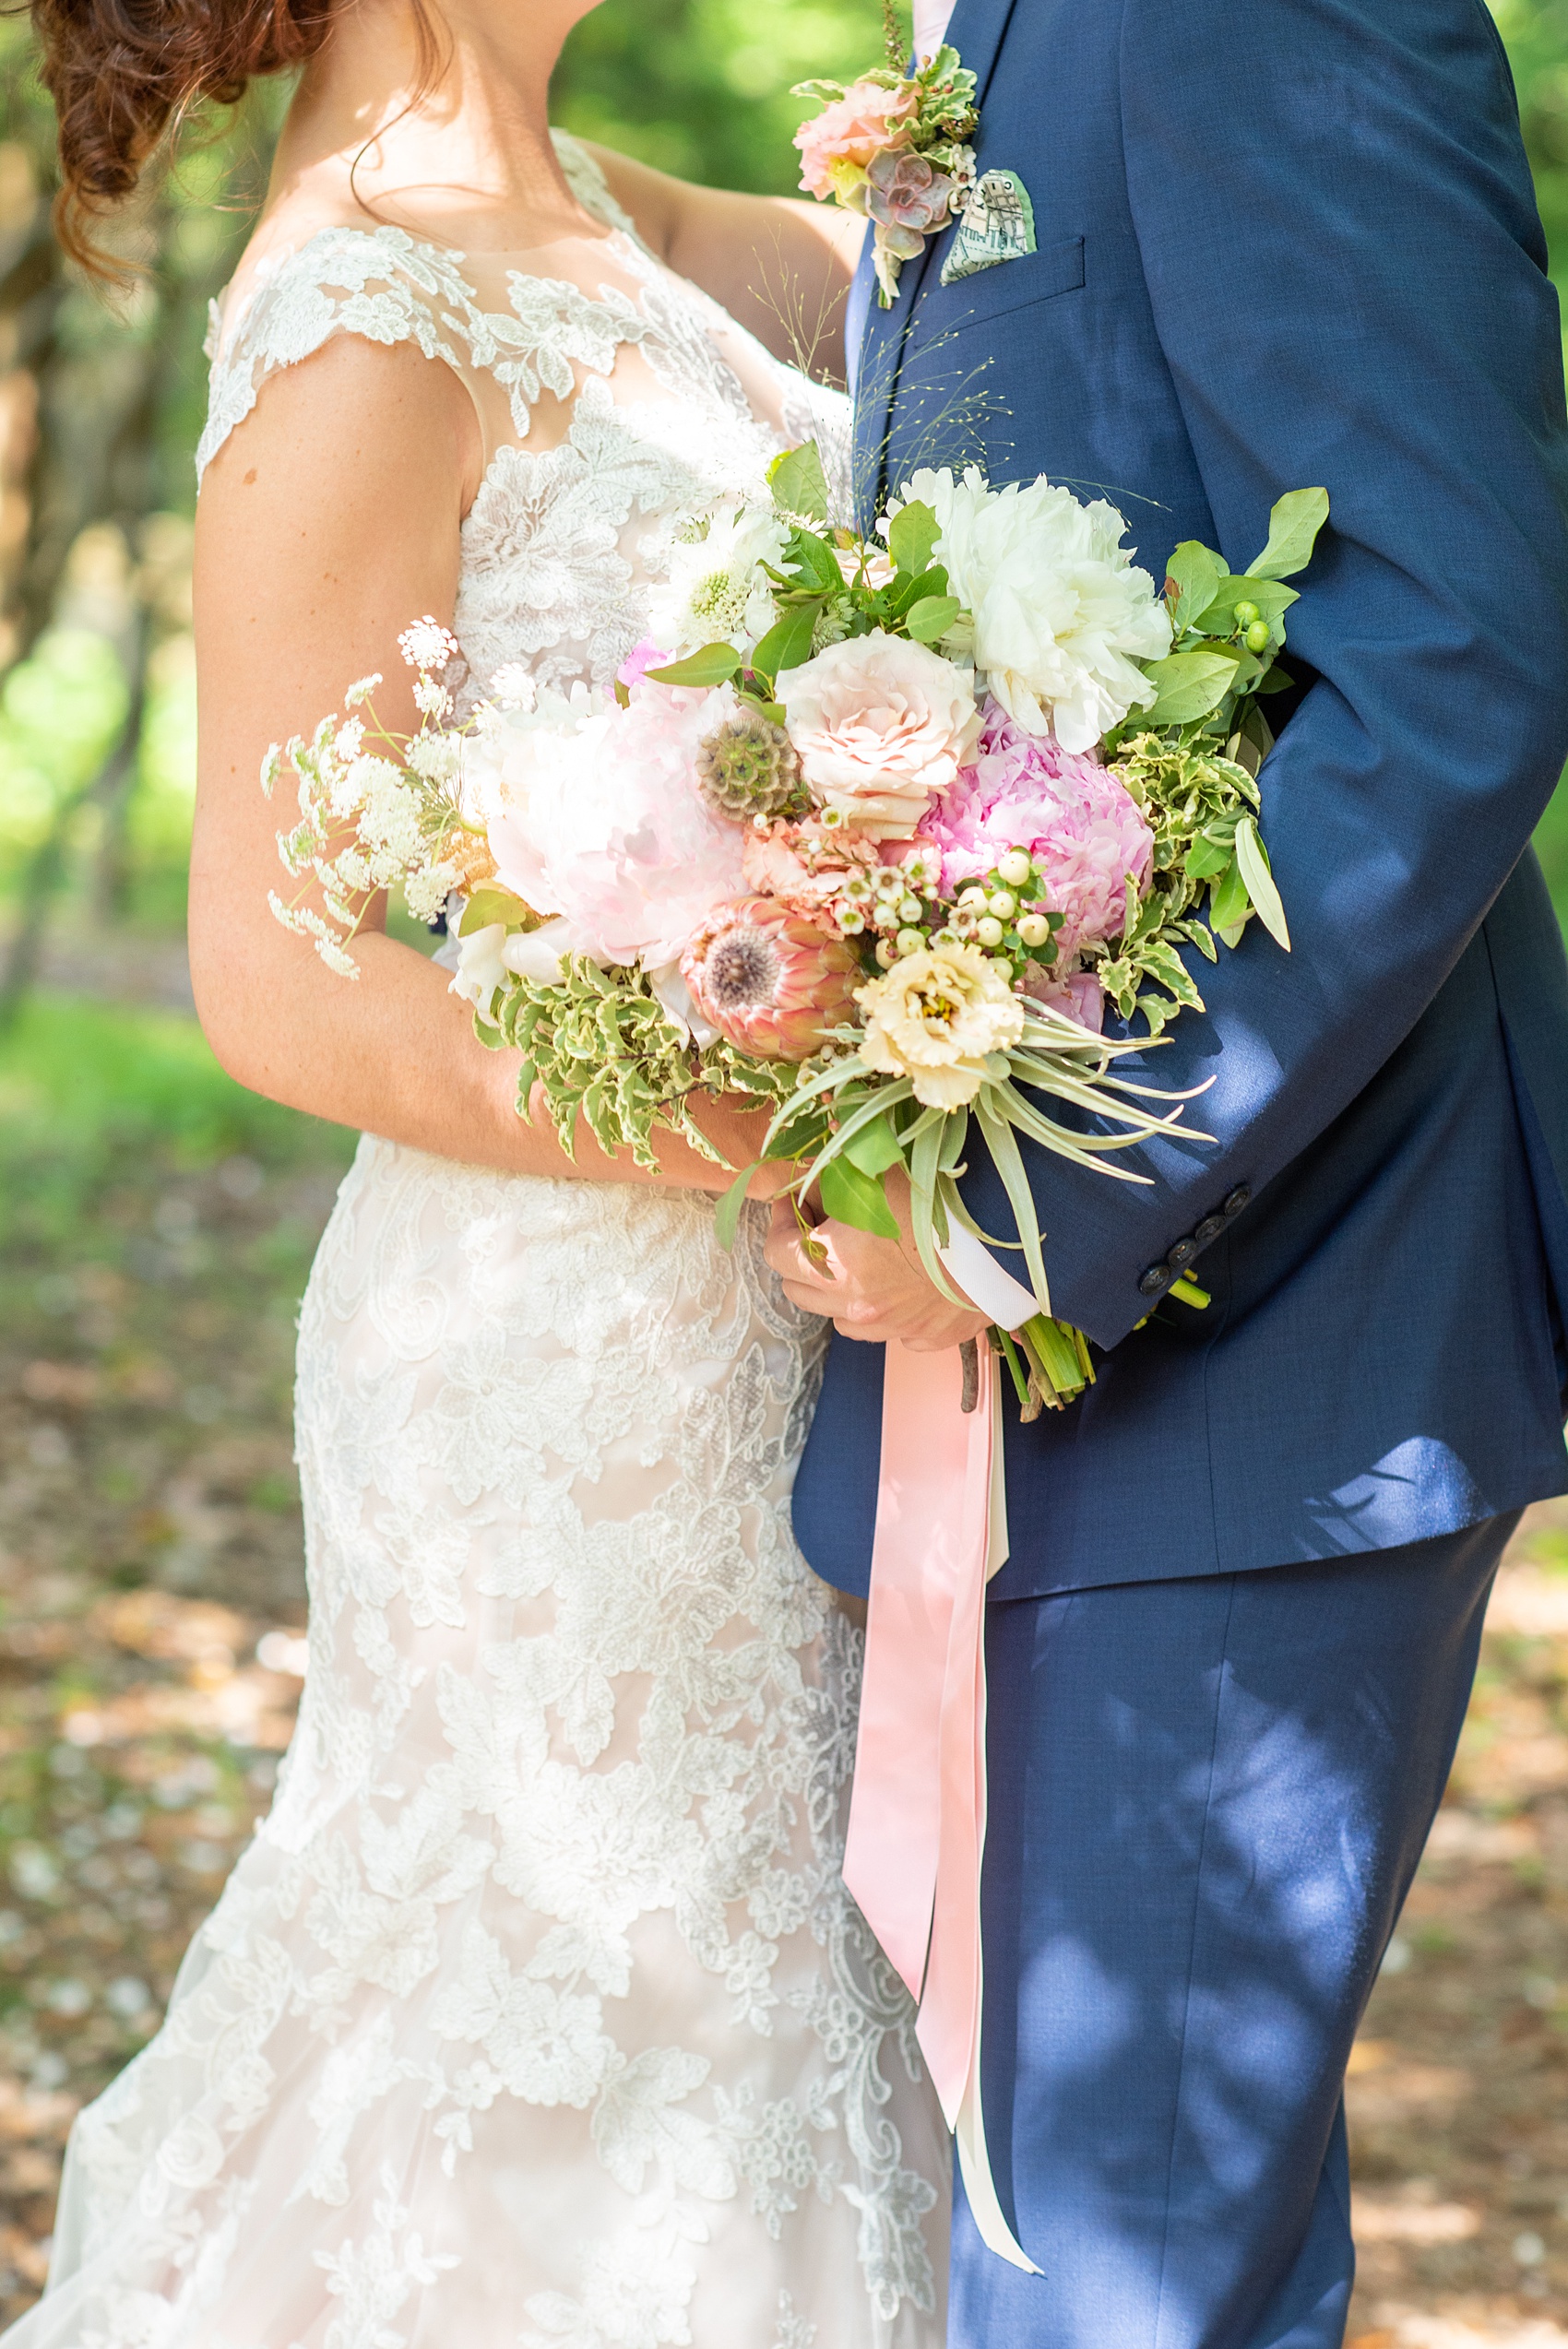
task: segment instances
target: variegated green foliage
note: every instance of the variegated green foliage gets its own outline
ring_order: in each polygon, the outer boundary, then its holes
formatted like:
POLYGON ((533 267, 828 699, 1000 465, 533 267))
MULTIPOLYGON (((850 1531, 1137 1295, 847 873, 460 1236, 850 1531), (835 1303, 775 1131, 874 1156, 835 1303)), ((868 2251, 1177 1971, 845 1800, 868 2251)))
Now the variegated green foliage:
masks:
POLYGON ((699 1050, 674 1022, 640 971, 621 967, 603 969, 584 955, 565 956, 560 980, 547 984, 515 978, 496 1000, 494 1025, 476 1019, 477 1032, 493 1050, 510 1045, 523 1054, 517 1079, 517 1109, 527 1120, 536 1083, 565 1153, 571 1157, 579 1115, 607 1155, 629 1146, 636 1164, 651 1171, 658 1167, 650 1138, 656 1125, 671 1129, 716 1164, 725 1163, 690 1113, 695 1100, 729 1094, 747 1095, 761 1103, 778 1104, 790 1093, 796 1073, 790 1065, 749 1060, 723 1038, 699 1050))

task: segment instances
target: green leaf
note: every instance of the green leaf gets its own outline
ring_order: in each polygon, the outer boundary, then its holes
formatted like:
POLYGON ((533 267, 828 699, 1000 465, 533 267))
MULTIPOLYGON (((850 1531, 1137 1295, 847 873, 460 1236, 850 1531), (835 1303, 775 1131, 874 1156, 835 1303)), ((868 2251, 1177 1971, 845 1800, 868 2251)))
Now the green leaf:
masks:
POLYGON ((888 1119, 885 1115, 856 1133, 845 1145, 844 1155, 867 1177, 876 1177, 903 1162, 903 1153, 897 1135, 888 1119))
POLYGON ((1206 716, 1220 703, 1235 678, 1238 661, 1230 653, 1218 650, 1194 650, 1174 654, 1146 665, 1146 673, 1158 690, 1158 698, 1152 709, 1146 712, 1146 723, 1157 727, 1183 724, 1206 716))
POLYGON ((1254 690, 1260 694, 1273 694, 1289 689, 1295 683, 1294 678, 1277 662, 1272 666, 1259 682, 1254 690))
POLYGON ((1217 582, 1226 575, 1226 567, 1221 558, 1197 541, 1184 541, 1174 550, 1168 565, 1167 585, 1174 585, 1178 592, 1171 611, 1172 629, 1178 636, 1192 623, 1194 613, 1213 601, 1217 582))
POLYGON ((729 643, 715 643, 705 647, 683 660, 645 673, 654 682, 671 685, 702 688, 713 687, 725 682, 738 672, 742 665, 741 654, 729 643))
POLYGON ((1192 624, 1201 632, 1227 637, 1235 630, 1234 606, 1243 600, 1255 604, 1259 617, 1274 626, 1291 604, 1300 599, 1298 592, 1275 580, 1228 574, 1216 587, 1214 599, 1192 624))
POLYGON ((1217 876, 1229 866, 1233 858, 1233 849, 1229 846, 1221 846, 1200 836, 1188 850, 1183 864, 1183 870, 1190 878, 1200 881, 1217 876))
POLYGON ((897 619, 923 599, 947 596, 949 576, 942 566, 936 564, 914 578, 900 571, 883 593, 885 609, 890 618, 897 619))
POLYGON ((797 528, 791 533, 788 543, 787 561, 793 565, 801 583, 813 588, 837 592, 842 588, 843 578, 834 548, 814 532, 797 528))
POLYGON ((957 599, 951 596, 923 598, 913 604, 904 617, 903 625, 909 637, 918 642, 932 644, 943 636, 956 620, 961 607, 957 599))
POLYGON ((824 1208, 831 1218, 886 1239, 899 1239, 899 1228, 887 1203, 882 1182, 867 1175, 843 1157, 830 1160, 822 1169, 819 1180, 824 1208))
POLYGON ((811 656, 812 640, 819 607, 813 604, 799 606, 788 611, 759 641, 747 664, 754 672, 774 679, 782 671, 802 665, 811 656))
POLYGON ((778 456, 768 469, 767 477, 776 506, 788 513, 804 516, 818 521, 827 521, 829 509, 826 479, 817 445, 814 439, 778 456))
POLYGON ((715 1216, 715 1234, 720 1247, 728 1252, 734 1247, 740 1213, 745 1203, 749 1182, 762 1162, 758 1161, 742 1170, 719 1202, 715 1216))
POLYGON ((532 911, 522 900, 504 890, 480 887, 469 897, 458 928, 458 935, 470 935, 478 930, 499 922, 510 927, 519 926, 533 920, 532 911))
POLYGON ((1313 555, 1315 540, 1329 513, 1328 492, 1320 487, 1288 492, 1272 507, 1268 540, 1263 552, 1248 567, 1248 577, 1278 580, 1303 570, 1313 555))
POLYGON ((890 522, 887 540, 889 552, 898 570, 916 575, 923 574, 929 566, 940 529, 933 508, 922 502, 915 501, 904 505, 890 522))
POLYGON ((1244 922, 1250 910, 1249 896, 1237 862, 1232 861, 1210 892, 1208 917, 1211 929, 1223 936, 1244 922))
POLYGON ((1272 876, 1268 857, 1253 817, 1245 814, 1237 825, 1236 853, 1241 874, 1258 917, 1284 951, 1290 952, 1290 939, 1283 905, 1272 876))

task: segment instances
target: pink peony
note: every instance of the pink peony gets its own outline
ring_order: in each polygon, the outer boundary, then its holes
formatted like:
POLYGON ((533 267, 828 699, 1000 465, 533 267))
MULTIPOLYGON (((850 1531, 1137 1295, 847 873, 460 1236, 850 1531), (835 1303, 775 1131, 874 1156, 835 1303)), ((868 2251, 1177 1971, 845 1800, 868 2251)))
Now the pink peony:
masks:
POLYGON ((1021 991, 1037 1002, 1096 1033, 1103 1031, 1104 998, 1100 983, 1092 972, 1076 971, 1063 979, 1032 961, 1026 964, 1019 983, 1021 991))
POLYGON ((920 101, 915 85, 908 80, 890 89, 869 78, 852 83, 842 99, 827 104, 816 117, 802 125, 793 139, 802 155, 802 188, 820 199, 844 192, 844 182, 859 180, 878 152, 906 144, 920 101))
POLYGON ((506 720, 477 741, 470 765, 486 770, 480 778, 499 882, 540 913, 564 918, 562 943, 609 963, 671 963, 700 923, 742 887, 741 829, 711 813, 697 787, 696 754, 700 744, 734 706, 728 686, 707 692, 659 687, 642 680, 626 707, 541 695, 538 711, 506 720))
POLYGON ((845 884, 854 872, 879 870, 877 846, 842 828, 825 833, 820 826, 778 822, 763 832, 748 831, 742 850, 742 868, 750 888, 819 923, 830 934, 839 934, 829 908, 843 895, 845 884))
POLYGON ((987 701, 977 753, 954 789, 929 809, 916 835, 941 849, 944 894, 990 872, 1011 848, 1024 848, 1047 864, 1051 879, 1044 905, 1065 917, 1056 940, 1060 958, 1070 958, 1084 942, 1114 939, 1124 926, 1124 883, 1129 874, 1141 888, 1146 878, 1154 842, 1137 804, 1110 771, 1089 756, 1063 750, 1051 735, 1028 735, 993 701, 987 701))
POLYGON ((676 658, 674 654, 662 650, 654 644, 651 638, 645 637, 627 654, 616 672, 618 682, 630 690, 640 684, 648 670, 671 665, 676 658))
POLYGON ((754 1057, 798 1062, 810 1058, 829 1028, 856 1017, 855 993, 866 979, 859 958, 849 945, 769 897, 754 896, 720 909, 696 932, 681 959, 681 970, 697 1012, 731 1042, 754 1057))
POLYGON ((951 789, 978 739, 980 721, 972 693, 972 675, 922 646, 879 631, 828 646, 802 666, 780 674, 776 688, 807 785, 816 801, 844 824, 873 840, 909 837, 932 798, 951 789))

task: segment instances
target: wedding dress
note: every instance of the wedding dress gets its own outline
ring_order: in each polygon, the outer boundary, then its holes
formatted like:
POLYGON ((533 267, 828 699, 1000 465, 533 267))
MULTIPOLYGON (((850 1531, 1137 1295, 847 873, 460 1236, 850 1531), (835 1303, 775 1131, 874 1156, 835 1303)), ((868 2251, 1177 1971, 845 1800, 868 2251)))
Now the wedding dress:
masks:
MULTIPOLYGON (((303 1305, 297 1413, 312 1598, 309 1679, 275 1805, 185 1960, 164 2028, 73 2132, 48 2295, 6 2337, 7 2349, 938 2349, 944 2288, 947 2141, 913 2045, 911 2009, 839 1881, 842 1815, 853 1740, 861 1640, 792 1545, 787 1506, 821 1348, 761 1262, 759 1209, 727 1254, 702 1195, 488 1173, 366 1136, 343 1186, 303 1305)), ((681 509, 717 491, 757 486, 771 456, 811 433, 841 450, 844 404, 813 389, 640 246, 589 158, 560 142, 575 189, 604 230, 522 255, 466 257, 389 228, 327 230, 270 267, 217 329, 205 464, 254 404, 267 376, 343 333, 417 345, 469 386, 485 435, 487 471, 464 528, 456 621, 471 698, 507 662, 552 683, 606 682, 644 631, 644 597, 681 509)))

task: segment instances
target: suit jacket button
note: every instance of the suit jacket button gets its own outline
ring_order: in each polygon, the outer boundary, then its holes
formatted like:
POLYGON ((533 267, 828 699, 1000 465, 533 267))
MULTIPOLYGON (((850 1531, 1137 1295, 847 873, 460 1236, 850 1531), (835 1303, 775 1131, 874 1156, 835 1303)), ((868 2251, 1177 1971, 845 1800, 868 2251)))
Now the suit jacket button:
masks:
POLYGON ((1197 1255, 1198 1248, 1195 1238, 1184 1238, 1177 1241, 1168 1252, 1167 1263, 1173 1273, 1180 1273, 1197 1255))
POLYGON ((1200 1248, 1206 1247, 1221 1233, 1225 1226, 1225 1219, 1222 1213, 1213 1213, 1200 1221, 1195 1229, 1194 1238, 1200 1248))
POLYGON ((1249 1187, 1242 1185, 1234 1189, 1224 1201, 1222 1211, 1224 1216, 1229 1219, 1239 1216, 1251 1202, 1252 1194, 1249 1187))
POLYGON ((1140 1293, 1147 1297, 1158 1296, 1168 1287, 1173 1275, 1168 1264, 1160 1263, 1149 1267, 1139 1278, 1138 1287, 1140 1293))

